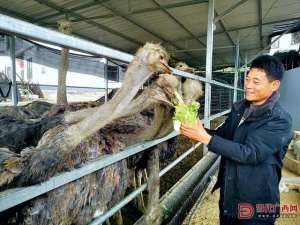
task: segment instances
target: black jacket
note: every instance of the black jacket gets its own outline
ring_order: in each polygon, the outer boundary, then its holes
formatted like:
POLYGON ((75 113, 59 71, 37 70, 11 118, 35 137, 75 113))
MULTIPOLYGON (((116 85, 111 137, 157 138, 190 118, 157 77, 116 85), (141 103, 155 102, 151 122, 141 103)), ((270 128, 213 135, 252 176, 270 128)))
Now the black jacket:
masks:
POLYGON ((282 161, 287 150, 287 148, 292 136, 292 120, 290 115, 278 103, 279 95, 276 91, 265 104, 254 109, 244 121, 239 125, 245 110, 250 108, 250 102, 243 100, 233 105, 231 112, 223 125, 217 129, 208 146, 209 150, 222 156, 217 182, 215 189, 221 187, 220 208, 222 215, 238 216, 238 204, 243 203, 249 203, 253 205, 255 211, 256 204, 279 204, 279 183, 281 176, 282 161))

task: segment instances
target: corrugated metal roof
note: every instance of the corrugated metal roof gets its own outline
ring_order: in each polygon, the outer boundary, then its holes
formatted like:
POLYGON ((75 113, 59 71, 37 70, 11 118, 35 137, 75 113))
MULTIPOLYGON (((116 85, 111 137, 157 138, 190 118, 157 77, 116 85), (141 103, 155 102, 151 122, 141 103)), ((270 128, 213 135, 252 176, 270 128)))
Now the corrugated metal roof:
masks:
POLYGON ((204 3, 205 4, 201 4, 186 6, 174 8, 167 10, 169 12, 186 27, 193 33, 197 35, 198 35, 202 34, 206 32, 207 24, 207 16, 208 4, 204 3))
MULTIPOLYGON (((0 13, 28 20, 35 23, 52 28, 56 28, 56 22, 66 16, 72 21, 74 34, 101 43, 132 53, 142 44, 148 41, 154 41, 161 42, 171 53, 175 57, 188 63, 201 66, 205 65, 205 54, 208 0, 88 0, 84 1, 78 0, 14 0, 10 1, 0 0, 0 13)), ((216 23, 214 39, 214 65, 221 64, 234 64, 234 44, 239 36, 240 42, 241 59, 247 54, 250 58, 268 44, 269 38, 273 31, 273 26, 280 23, 287 24, 293 19, 300 20, 300 0, 248 0, 233 10, 220 21, 216 23)), ((219 16, 241 0, 215 0, 215 11, 219 16)))

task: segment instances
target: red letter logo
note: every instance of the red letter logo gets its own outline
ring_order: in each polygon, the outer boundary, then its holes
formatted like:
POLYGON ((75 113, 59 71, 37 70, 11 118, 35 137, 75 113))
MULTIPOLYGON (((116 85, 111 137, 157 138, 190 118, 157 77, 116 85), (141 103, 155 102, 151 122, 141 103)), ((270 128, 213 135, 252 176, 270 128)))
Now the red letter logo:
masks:
POLYGON ((238 218, 241 219, 249 219, 253 217, 254 213, 254 209, 252 205, 248 203, 239 203, 238 206, 238 218))

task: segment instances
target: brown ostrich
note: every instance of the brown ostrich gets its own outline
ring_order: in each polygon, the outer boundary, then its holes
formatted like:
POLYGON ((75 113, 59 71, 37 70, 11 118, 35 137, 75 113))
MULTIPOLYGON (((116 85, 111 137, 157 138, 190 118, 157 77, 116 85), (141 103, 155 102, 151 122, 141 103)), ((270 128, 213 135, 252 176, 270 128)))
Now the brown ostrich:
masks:
MULTIPOLYGON (((27 143, 18 149, 19 154, 12 152, 13 148, 0 140, 0 164, 0 187, 3 191, 7 188, 30 185, 42 182, 55 175, 81 166, 104 155, 118 152, 127 146, 167 135, 173 130, 172 119, 173 111, 171 101, 174 91, 179 89, 181 84, 176 77, 170 74, 170 70, 167 64, 168 55, 160 45, 147 43, 143 48, 138 50, 125 75, 122 88, 118 90, 108 103, 98 106, 102 103, 80 103, 63 106, 44 105, 41 109, 32 105, 38 103, 18 108, 11 116, 15 119, 12 123, 24 126, 24 134, 39 123, 38 132, 33 129, 31 136, 41 136, 35 142, 27 143), (157 73, 166 73, 159 76, 146 88, 138 94, 140 87, 157 73), (34 113, 38 108, 39 113, 34 113)), ((131 159, 121 161, 50 192, 0 214, 1 218, 0 224, 87 224, 96 216, 101 214, 123 197, 130 182, 129 175, 130 168, 145 168, 144 154, 139 154, 131 159)), ((165 157, 164 154, 168 154, 168 141, 157 146, 155 154, 160 153, 161 157, 165 157)), ((0 127, 7 126, 5 122, 1 126, 1 118, 8 118, 9 108, 0 115, 0 127)), ((190 93, 191 89, 186 86, 183 90, 190 93)), ((151 173, 149 179, 153 181, 151 173)), ((5 132, 1 133, 5 136, 5 132)))
MULTIPOLYGON (((202 84, 200 81, 191 79, 187 79, 182 77, 177 77, 180 81, 181 87, 180 85, 181 92, 183 99, 186 103, 190 103, 195 100, 197 101, 202 95, 203 97, 203 89, 202 84)), ((187 149, 191 147, 194 143, 195 142, 183 136, 179 136, 181 137, 176 137, 174 138, 176 143, 176 155, 181 154, 187 149)), ((182 62, 178 62, 175 67, 177 69, 185 72, 194 73, 195 69, 191 67, 189 67, 186 63, 182 62)))
POLYGON ((185 62, 179 61, 181 62, 177 62, 175 66, 176 69, 190 73, 194 73, 195 69, 196 68, 189 67, 185 62))
MULTIPOLYGON (((183 84, 181 88, 182 89, 181 93, 183 93, 184 92, 186 94, 183 94, 184 100, 185 102, 189 103, 193 100, 191 99, 196 99, 202 96, 203 94, 202 88, 203 89, 201 82, 196 80, 183 78, 182 77, 178 77, 178 78, 183 84), (188 91, 187 92, 188 89, 192 89, 188 91)), ((178 62, 175 67, 177 69, 186 72, 190 73, 194 73, 195 72, 195 68, 189 67, 186 63, 182 62, 178 62)))
MULTIPOLYGON (((0 148, 0 185, 3 189, 34 184, 44 181, 50 177, 80 166, 105 154, 111 154, 119 151, 128 145, 140 142, 155 137, 159 132, 161 126, 158 114, 155 112, 152 119, 140 112, 158 105, 164 106, 168 104, 170 91, 174 85, 166 83, 168 79, 160 78, 138 96, 135 96, 143 83, 154 74, 160 72, 171 73, 167 64, 168 56, 164 49, 156 44, 146 44, 143 48, 139 49, 135 57, 129 66, 124 79, 123 85, 109 102, 98 107, 85 109, 73 112, 68 112, 45 118, 49 120, 59 115, 58 125, 45 132, 37 145, 23 149, 19 154, 14 153, 5 148, 0 148), (148 130, 143 137, 141 130, 148 130)), ((128 185, 128 173, 127 162, 124 160, 56 189, 24 204, 1 213, 1 224, 77 224, 87 224, 96 216, 101 214, 123 196, 128 185)))

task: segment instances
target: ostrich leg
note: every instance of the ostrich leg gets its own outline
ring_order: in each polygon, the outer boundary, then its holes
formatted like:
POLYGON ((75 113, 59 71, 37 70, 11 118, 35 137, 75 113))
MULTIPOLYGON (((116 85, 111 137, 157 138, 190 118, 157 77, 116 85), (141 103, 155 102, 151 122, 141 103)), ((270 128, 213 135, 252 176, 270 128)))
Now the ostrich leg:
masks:
POLYGON ((123 225, 123 219, 122 214, 120 209, 113 217, 117 225, 123 225))
MULTIPOLYGON (((141 212, 145 212, 145 205, 143 193, 140 193, 138 197, 137 198, 137 202, 138 208, 141 212)), ((142 184, 142 172, 143 171, 139 170, 135 173, 137 173, 138 186, 139 188, 142 184)))
POLYGON ((160 184, 159 171, 159 151, 158 147, 153 149, 152 148, 149 154, 149 158, 147 164, 147 168, 149 172, 148 187, 148 193, 149 191, 148 198, 147 206, 144 225, 157 225, 161 224, 162 214, 162 210, 159 203, 160 184))

